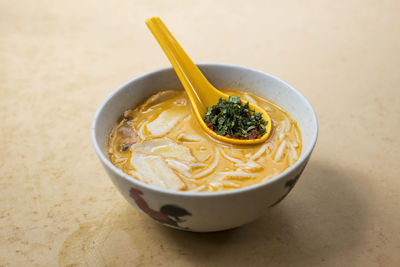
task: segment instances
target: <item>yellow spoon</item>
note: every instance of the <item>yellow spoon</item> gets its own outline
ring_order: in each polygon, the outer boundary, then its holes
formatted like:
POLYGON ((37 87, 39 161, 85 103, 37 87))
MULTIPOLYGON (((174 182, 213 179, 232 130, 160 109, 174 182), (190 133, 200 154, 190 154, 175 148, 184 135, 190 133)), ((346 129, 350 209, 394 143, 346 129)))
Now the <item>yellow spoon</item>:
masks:
POLYGON ((260 139, 236 139, 223 136, 217 134, 209 128, 208 128, 203 119, 208 108, 218 103, 219 98, 228 99, 229 95, 223 93, 210 84, 209 82, 181 47, 159 17, 153 17, 146 20, 146 24, 156 39, 171 63, 183 86, 191 102, 195 116, 203 129, 212 137, 218 140, 228 143, 243 145, 257 144, 265 141, 268 137, 271 131, 271 120, 267 112, 263 109, 253 104, 249 103, 249 107, 257 112, 261 112, 263 118, 267 123, 266 128, 266 132, 260 139))

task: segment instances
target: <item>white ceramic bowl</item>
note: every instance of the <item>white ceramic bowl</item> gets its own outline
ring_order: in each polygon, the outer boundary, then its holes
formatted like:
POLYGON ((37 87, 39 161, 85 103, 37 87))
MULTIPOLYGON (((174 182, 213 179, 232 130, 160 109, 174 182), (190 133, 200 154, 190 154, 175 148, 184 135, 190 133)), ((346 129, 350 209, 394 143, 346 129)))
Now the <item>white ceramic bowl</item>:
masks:
POLYGON ((120 87, 107 97, 96 112, 91 131, 92 139, 95 150, 109 176, 114 184, 128 201, 153 219, 165 225, 184 230, 204 232, 224 230, 237 227, 253 221, 260 216, 269 208, 277 204, 287 196, 299 178, 307 163, 317 139, 318 128, 316 115, 312 107, 305 97, 289 84, 269 74, 250 68, 228 64, 212 63, 197 65, 213 85, 218 88, 227 88, 248 91, 270 100, 285 109, 297 122, 303 137, 303 149, 300 159, 292 166, 279 175, 270 180, 244 188, 234 190, 211 193, 181 192, 168 190, 143 183, 129 176, 114 166, 109 160, 107 152, 107 143, 110 130, 124 111, 139 104, 153 94, 161 90, 183 88, 172 68, 166 68, 150 72, 135 78, 120 87))

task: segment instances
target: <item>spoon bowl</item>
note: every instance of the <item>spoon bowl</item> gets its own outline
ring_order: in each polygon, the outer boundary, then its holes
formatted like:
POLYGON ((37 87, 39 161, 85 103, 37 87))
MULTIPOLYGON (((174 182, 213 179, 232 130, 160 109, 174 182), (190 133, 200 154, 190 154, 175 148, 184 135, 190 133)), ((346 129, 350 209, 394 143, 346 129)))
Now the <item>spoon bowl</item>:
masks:
MULTIPOLYGON (((255 111, 261 113, 263 118, 267 123, 265 128, 266 132, 261 138, 255 139, 236 139, 223 136, 216 133, 207 126, 203 119, 207 110, 207 108, 217 104, 220 98, 224 99, 228 99, 229 95, 223 93, 217 89, 209 82, 175 39, 159 17, 153 17, 146 20, 146 24, 156 39, 171 63, 191 102, 195 116, 197 120, 203 129, 208 135, 217 140, 228 143, 240 145, 248 145, 262 143, 270 136, 272 122, 270 117, 266 111, 260 107, 250 102, 249 105, 250 109, 255 111)), ((243 100, 242 104, 246 104, 243 100)))

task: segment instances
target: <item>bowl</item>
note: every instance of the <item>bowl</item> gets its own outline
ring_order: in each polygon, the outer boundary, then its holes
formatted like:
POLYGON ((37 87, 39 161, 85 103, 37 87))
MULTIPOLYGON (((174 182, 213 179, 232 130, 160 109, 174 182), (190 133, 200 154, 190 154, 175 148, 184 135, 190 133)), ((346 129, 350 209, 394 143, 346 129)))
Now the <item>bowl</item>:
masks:
POLYGON ((113 183, 127 200, 150 218, 164 225, 178 229, 199 232, 219 231, 237 227, 249 223, 264 214, 268 208, 275 206, 285 198, 293 188, 301 175, 309 159, 317 139, 318 127, 316 115, 311 105, 303 95, 289 84, 274 76, 258 70, 235 65, 216 63, 197 64, 210 82, 218 88, 227 88, 247 91, 270 100, 285 109, 297 123, 302 134, 303 144, 301 155, 298 161, 280 174, 268 181, 239 189, 217 192, 185 192, 168 190, 143 183, 126 174, 112 164, 108 158, 107 147, 109 133, 118 119, 125 110, 138 105, 150 96, 161 90, 183 88, 172 68, 165 68, 153 71, 134 78, 118 88, 108 96, 97 110, 92 124, 91 135, 95 151, 113 183))

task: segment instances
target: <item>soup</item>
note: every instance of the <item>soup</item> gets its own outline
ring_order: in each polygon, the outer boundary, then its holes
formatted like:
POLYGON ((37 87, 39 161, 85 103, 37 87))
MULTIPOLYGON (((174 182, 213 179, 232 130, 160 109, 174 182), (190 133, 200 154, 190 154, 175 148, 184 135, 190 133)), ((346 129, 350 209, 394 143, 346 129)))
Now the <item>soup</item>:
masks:
POLYGON ((297 161, 301 153, 302 145, 301 135, 296 122, 281 108, 267 100, 249 93, 231 90, 221 89, 226 94, 238 96, 243 100, 253 103, 265 109, 271 117, 272 123, 272 131, 266 142, 256 145, 241 146, 219 142, 210 138, 202 129, 191 112, 191 105, 184 90, 168 90, 159 92, 149 98, 141 105, 125 111, 110 133, 108 148, 109 158, 114 165, 132 177, 145 183, 173 190, 186 191, 211 192, 241 188, 268 180, 282 172, 297 161))

